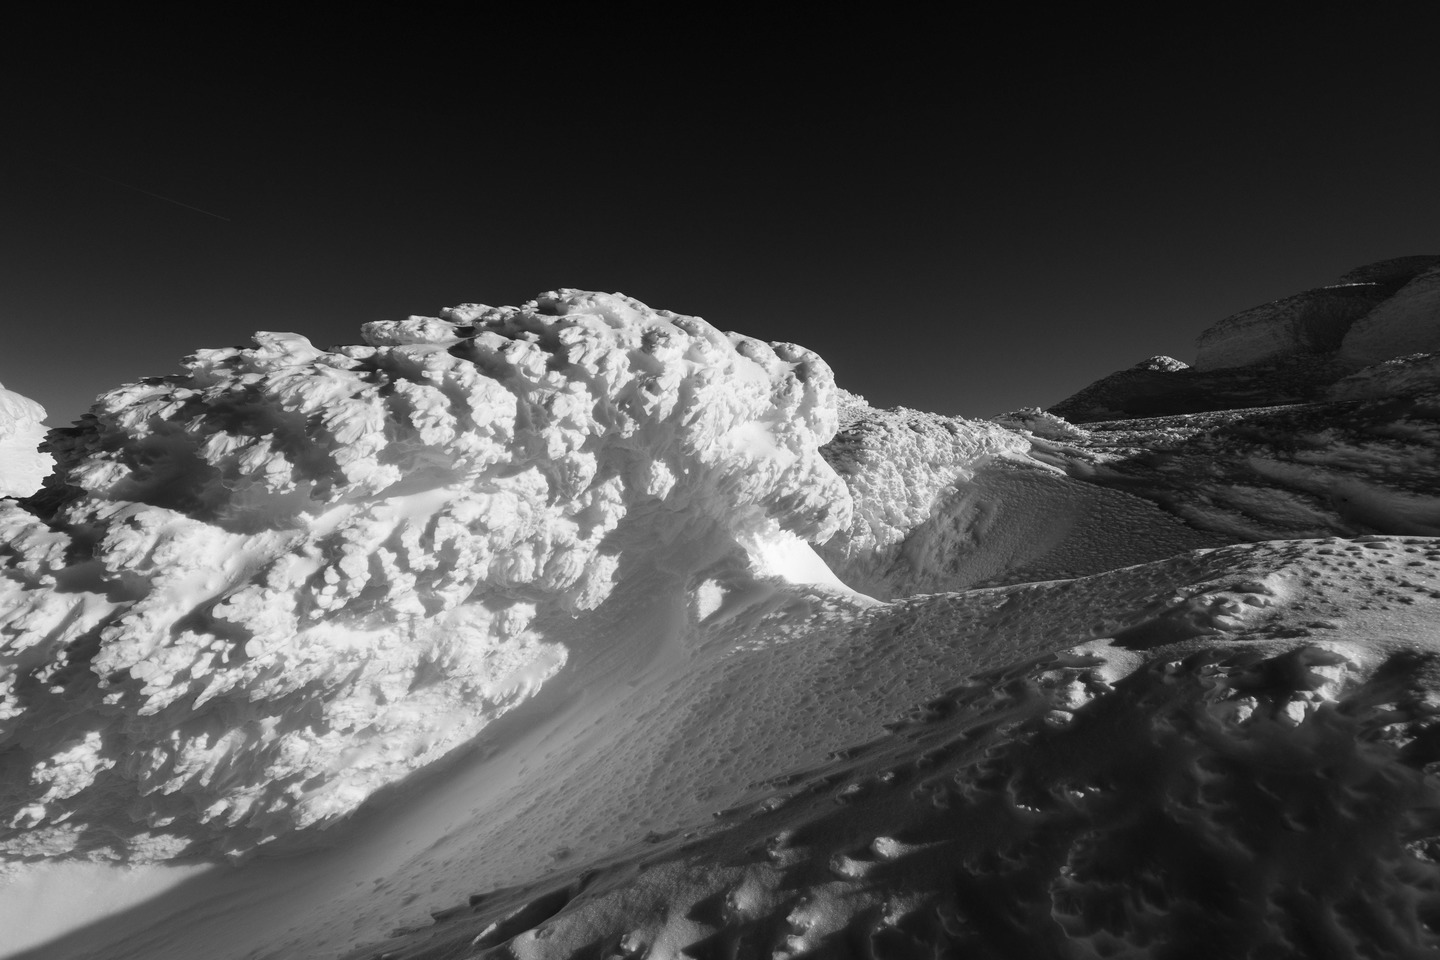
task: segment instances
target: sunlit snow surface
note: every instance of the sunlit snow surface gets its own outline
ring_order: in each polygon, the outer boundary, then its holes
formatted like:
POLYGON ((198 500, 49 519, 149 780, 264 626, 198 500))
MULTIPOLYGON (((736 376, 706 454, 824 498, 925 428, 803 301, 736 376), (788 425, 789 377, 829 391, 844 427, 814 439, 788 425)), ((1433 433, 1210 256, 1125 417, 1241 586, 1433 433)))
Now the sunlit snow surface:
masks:
POLYGON ((38 516, 7 503, 0 518, 8 553, 0 612, 5 645, 0 667, 0 746, 13 773, 0 787, 0 850, 13 857, 78 853, 129 859, 244 850, 273 836, 349 812, 375 790, 450 750, 532 693, 567 661, 568 646, 548 640, 537 620, 594 609, 630 563, 688 563, 739 538, 826 537, 850 515, 844 488, 816 451, 836 428, 830 369, 802 347, 766 344, 618 297, 567 291, 519 308, 455 307, 441 317, 366 324, 367 345, 320 351, 299 335, 259 333, 254 348, 199 351, 183 375, 129 385, 104 396, 80 427, 54 442, 59 467, 38 516))
POLYGON ((35 490, 53 467, 53 458, 35 449, 44 437, 46 429, 42 422, 45 417, 45 409, 39 404, 0 385, 0 496, 26 496, 35 490))
POLYGON ((1425 956, 1440 944, 1440 539, 1403 535, 1240 542, 1310 521, 1397 532, 1428 522, 1429 407, 1360 407, 1364 443, 1343 432, 1335 463, 1279 446, 1284 420, 1082 428, 1034 411, 986 422, 871 408, 836 388, 823 361, 797 346, 757 342, 617 296, 560 291, 518 308, 463 307, 365 330, 368 346, 321 351, 293 335, 260 334, 257 349, 197 353, 185 375, 114 391, 75 432, 54 438, 58 475, 27 507, 6 501, 4 839, 14 878, 0 893, 0 926, 21 956, 108 958, 910 956, 1425 956), (1377 491, 1358 512, 1325 498, 1336 476, 1377 491), (1258 487, 1240 473, 1265 458, 1298 465, 1258 487))

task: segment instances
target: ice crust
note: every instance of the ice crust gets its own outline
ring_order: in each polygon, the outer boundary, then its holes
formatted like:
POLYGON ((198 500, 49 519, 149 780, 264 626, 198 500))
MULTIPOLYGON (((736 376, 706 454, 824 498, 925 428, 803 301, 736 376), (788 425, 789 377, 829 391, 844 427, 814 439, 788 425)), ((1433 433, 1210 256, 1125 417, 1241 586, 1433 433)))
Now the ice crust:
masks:
POLYGON ((365 325, 366 345, 320 350, 297 334, 257 333, 254 348, 200 350, 182 375, 133 383, 104 395, 78 427, 52 436, 58 472, 31 510, 0 503, 5 559, 0 590, 0 754, 9 773, 0 789, 0 850, 12 858, 73 853, 131 859, 246 850, 279 834, 346 814, 379 788, 453 749, 560 671, 570 651, 546 640, 542 621, 598 607, 637 555, 623 544, 643 540, 648 563, 687 563, 693 544, 822 540, 850 520, 847 490, 816 451, 837 429, 832 373, 816 355, 791 344, 767 344, 619 296, 559 290, 516 308, 465 304, 434 316, 365 325))

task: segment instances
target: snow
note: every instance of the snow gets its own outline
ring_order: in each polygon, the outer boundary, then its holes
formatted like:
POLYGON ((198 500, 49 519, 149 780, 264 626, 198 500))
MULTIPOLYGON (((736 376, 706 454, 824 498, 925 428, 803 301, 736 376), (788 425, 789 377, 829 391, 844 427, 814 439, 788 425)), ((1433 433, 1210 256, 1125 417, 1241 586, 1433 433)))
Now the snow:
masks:
POLYGON ((52 469, 53 461, 50 456, 37 450, 37 446, 43 440, 46 428, 43 423, 46 414, 42 406, 30 399, 0 386, 0 497, 22 497, 34 493, 52 469))
MULTIPOLYGON (((1 501, 0 699, 0 851, 10 878, 0 890, 0 955, 40 958, 674 957, 720 955, 1147 955, 1169 943, 1225 954, 1413 956, 1440 948, 1440 738, 1440 402, 1423 357, 1370 368, 1316 403, 1084 425, 1032 408, 987 421, 869 407, 807 349, 755 340, 621 296, 561 289, 516 308, 469 305, 363 328, 364 345, 320 350, 296 334, 257 334, 255 348, 198 351, 178 375, 112 390, 77 427, 51 433, 57 479, 32 501, 1 501)), ((1143 373, 1185 377, 1183 365, 1155 357, 1143 373)))
POLYGON ((647 541, 646 562, 694 563, 694 544, 826 537, 850 512, 843 487, 816 450, 836 429, 831 371, 808 350, 732 335, 622 297, 560 290, 518 309, 464 305, 438 317, 365 325, 366 346, 323 351, 296 334, 257 333, 255 348, 198 351, 179 376, 127 385, 104 396, 80 426, 51 440, 66 493, 41 517, 8 503, 0 520, 19 553, 4 584, 1 744, 31 768, 0 787, 0 850, 12 856, 92 855, 128 860, 220 853, 234 855, 293 830, 343 817, 375 791, 468 741, 487 724, 533 695, 573 654, 535 628, 538 619, 595 609, 626 573, 625 540, 647 541), (131 827, 95 830, 119 795, 129 794, 131 827))

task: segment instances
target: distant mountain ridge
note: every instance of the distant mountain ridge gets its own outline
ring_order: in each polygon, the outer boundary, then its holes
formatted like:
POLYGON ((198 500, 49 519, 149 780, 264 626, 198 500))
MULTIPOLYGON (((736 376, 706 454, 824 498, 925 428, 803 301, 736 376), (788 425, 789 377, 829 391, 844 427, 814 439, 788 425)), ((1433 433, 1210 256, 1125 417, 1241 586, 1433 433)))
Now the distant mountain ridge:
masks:
MULTIPOLYGON (((1386 364, 1398 357, 1440 353, 1440 254, 1387 259, 1351 270, 1331 284, 1260 305, 1219 321, 1196 337, 1196 363, 1191 367, 1166 358, 1153 358, 1103 378, 1048 409, 1075 424, 1306 402, 1333 398, 1328 391, 1342 380, 1376 364, 1386 364)), ((1414 366, 1396 387, 1413 390, 1419 387, 1414 366)))

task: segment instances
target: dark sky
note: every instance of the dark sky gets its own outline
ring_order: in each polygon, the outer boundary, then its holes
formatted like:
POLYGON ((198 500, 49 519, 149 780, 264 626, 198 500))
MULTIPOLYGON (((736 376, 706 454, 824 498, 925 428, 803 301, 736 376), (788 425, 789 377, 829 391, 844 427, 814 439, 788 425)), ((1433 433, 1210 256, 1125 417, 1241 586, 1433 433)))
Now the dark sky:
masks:
POLYGON ((129 379, 168 373, 193 348, 244 343, 253 329, 294 330, 323 345, 357 341, 360 322, 431 312, 455 302, 517 303, 558 286, 616 291, 764 339, 799 341, 828 359, 842 384, 872 400, 980 417, 1057 401, 1100 376, 1160 352, 1191 360, 1194 334, 1233 311, 1326 282, 1362 262, 1440 251, 1440 133, 1434 48, 1415 7, 1356 4, 1229 21, 1056 21, 1039 8, 1016 8, 1006 21, 696 23, 679 7, 673 23, 504 23, 481 29, 433 23, 428 37, 385 40, 390 23, 375 18, 363 43, 286 22, 92 23, 86 38, 58 35, 8 70, 0 171, 0 382, 45 403, 55 424, 78 417, 96 393, 129 379))

